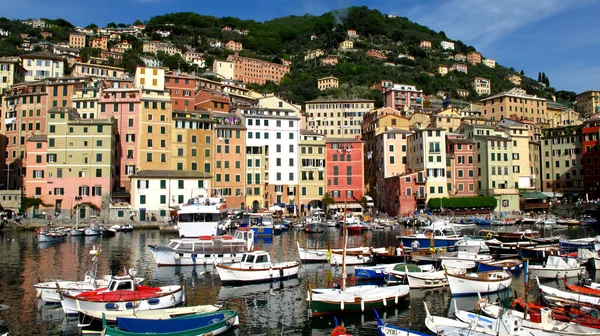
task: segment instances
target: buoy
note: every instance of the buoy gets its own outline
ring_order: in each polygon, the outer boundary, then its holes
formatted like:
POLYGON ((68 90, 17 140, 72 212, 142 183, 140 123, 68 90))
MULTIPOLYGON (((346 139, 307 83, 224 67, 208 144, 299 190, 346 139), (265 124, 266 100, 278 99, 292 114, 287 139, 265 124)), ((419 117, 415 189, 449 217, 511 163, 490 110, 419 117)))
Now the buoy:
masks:
POLYGON ((174 253, 174 256, 173 256, 175 260, 179 260, 180 259, 180 255, 178 253, 174 253))

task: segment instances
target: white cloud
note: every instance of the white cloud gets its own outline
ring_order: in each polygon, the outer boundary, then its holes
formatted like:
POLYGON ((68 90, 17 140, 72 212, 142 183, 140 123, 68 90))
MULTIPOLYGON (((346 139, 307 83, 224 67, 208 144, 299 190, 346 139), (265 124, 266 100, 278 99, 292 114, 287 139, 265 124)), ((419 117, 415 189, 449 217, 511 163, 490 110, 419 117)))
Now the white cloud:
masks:
POLYGON ((495 0, 491 1, 469 0, 450 0, 442 2, 440 6, 431 6, 416 13, 413 19, 420 24, 425 25, 433 29, 445 31, 449 37, 462 40, 468 44, 476 45, 478 49, 484 47, 505 35, 516 30, 521 27, 553 15, 568 8, 586 1, 577 2, 562 0, 495 0))

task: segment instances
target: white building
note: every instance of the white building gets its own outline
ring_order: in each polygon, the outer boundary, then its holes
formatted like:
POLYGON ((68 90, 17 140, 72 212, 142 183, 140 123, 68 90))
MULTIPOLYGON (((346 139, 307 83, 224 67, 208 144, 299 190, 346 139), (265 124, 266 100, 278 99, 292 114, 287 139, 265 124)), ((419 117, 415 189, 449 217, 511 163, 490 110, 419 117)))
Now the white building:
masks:
POLYGON ((300 116, 296 111, 282 108, 239 108, 236 113, 243 116, 246 129, 247 176, 246 185, 261 185, 264 201, 270 204, 283 202, 287 204, 295 192, 290 193, 291 189, 295 190, 299 181, 298 174, 299 160, 300 116))
POLYGON ((162 64, 160 60, 157 58, 153 56, 145 55, 141 55, 140 58, 146 67, 161 67, 162 64))
POLYGON ((446 170, 446 154, 445 131, 443 128, 426 128, 424 129, 414 130, 414 133, 408 136, 409 164, 409 169, 419 172, 420 180, 424 180, 425 184, 424 189, 419 189, 419 194, 426 194, 426 201, 432 198, 448 197, 446 170))
POLYGON ((220 78, 227 79, 234 79, 234 63, 231 61, 224 60, 220 60, 216 59, 213 63, 213 72, 217 74, 220 78))
POLYGON ((211 177, 204 172, 196 171, 156 170, 142 170, 131 176, 131 207, 136 212, 136 216, 135 220, 144 220, 147 214, 151 219, 153 214, 159 219, 169 218, 170 210, 181 208, 190 198, 200 195, 208 196, 211 192, 211 177))
POLYGON ((454 50, 455 48, 454 42, 444 41, 441 42, 441 47, 445 50, 454 50))
POLYGON ((0 29, 0 36, 9 36, 9 32, 2 29, 0 29))
POLYGON ((495 60, 487 58, 486 58, 481 62, 486 66, 487 66, 491 68, 495 68, 496 64, 495 60))
POLYGON ((21 56, 23 66, 27 71, 25 78, 25 81, 34 81, 49 77, 60 77, 64 76, 65 70, 64 62, 62 57, 46 51, 40 51, 27 54, 21 56))

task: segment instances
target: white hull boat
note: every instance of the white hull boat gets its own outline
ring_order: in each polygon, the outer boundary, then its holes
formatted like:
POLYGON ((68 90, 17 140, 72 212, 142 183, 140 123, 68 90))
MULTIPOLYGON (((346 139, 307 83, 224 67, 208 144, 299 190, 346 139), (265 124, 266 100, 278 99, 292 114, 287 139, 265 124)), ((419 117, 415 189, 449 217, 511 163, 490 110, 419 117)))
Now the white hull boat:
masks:
POLYGON ((488 254, 482 254, 472 253, 464 251, 457 251, 456 255, 452 254, 438 256, 441 261, 441 266, 447 268, 471 269, 475 267, 478 261, 492 261, 493 257, 488 254))
POLYGON ((85 236, 85 229, 81 228, 75 228, 71 230, 69 234, 73 237, 80 237, 85 236))
POLYGON ((407 285, 383 287, 372 285, 365 285, 363 286, 352 286, 344 289, 336 288, 314 289, 309 288, 307 300, 309 303, 312 316, 319 316, 338 313, 363 312, 370 309, 396 305, 408 295, 410 290, 407 285))
POLYGON ((161 309, 143 310, 111 311, 91 311, 83 310, 79 313, 95 319, 102 320, 102 316, 104 315, 106 321, 110 323, 116 323, 117 319, 122 317, 129 318, 158 319, 168 319, 177 316, 208 313, 221 309, 221 306, 215 305, 199 305, 197 306, 169 308, 161 309))
POLYGON ((563 258, 559 256, 549 256, 545 265, 529 265, 529 272, 531 276, 536 276, 540 278, 561 278, 568 277, 566 278, 576 277, 585 271, 585 267, 579 265, 579 263, 574 259, 570 258, 565 262, 563 258))
POLYGON ((482 254, 489 253, 490 251, 485 239, 475 239, 466 237, 465 239, 460 240, 455 243, 455 245, 458 251, 463 251, 475 254, 481 253, 482 254))
MULTIPOLYGON (((367 251, 366 253, 361 251, 361 252, 349 254, 347 253, 345 257, 345 261, 346 265, 361 265, 368 264, 372 262, 372 256, 371 251, 367 251)), ((330 252, 330 258, 329 263, 334 266, 338 266, 342 264, 342 252, 330 252)), ((379 249, 374 249, 377 250, 379 249)))
POLYGON ((254 232, 246 228, 240 228, 231 236, 202 236, 197 239, 187 238, 174 239, 170 240, 167 246, 149 245, 153 256, 158 266, 188 266, 199 265, 226 264, 240 262, 245 254, 254 248, 254 232))
POLYGON ((537 277, 536 280, 542 296, 550 296, 556 298, 557 300, 564 301, 571 303, 587 304, 589 305, 600 306, 600 297, 596 296, 581 294, 576 292, 566 291, 543 285, 540 284, 537 277))
POLYGON ((298 261, 272 263, 268 253, 264 251, 255 251, 244 255, 241 262, 230 265, 215 265, 220 279, 223 284, 271 282, 275 280, 287 279, 297 277, 299 271, 300 265, 298 261))
POLYGON ((496 335, 495 331, 488 328, 479 327, 453 319, 437 316, 430 315, 427 305, 424 301, 424 304, 426 313, 425 324, 428 329, 436 335, 453 336, 487 336, 496 335))
POLYGON ((443 287, 447 286, 447 279, 444 271, 436 271, 434 272, 427 272, 417 273, 419 272, 411 273, 407 273, 406 277, 407 277, 409 287, 412 289, 430 288, 443 287))
MULTIPOLYGON (((332 253, 341 253, 343 249, 317 249, 301 248, 297 241, 297 246, 299 257, 302 262, 329 262, 332 253)), ((348 248, 346 253, 359 253, 370 254, 370 250, 369 247, 357 247, 355 248, 348 248)))
POLYGON ((102 234, 102 231, 98 228, 92 228, 90 227, 85 229, 85 236, 98 236, 102 234))
POLYGON ((501 271, 494 271, 474 273, 456 274, 451 274, 450 272, 446 272, 447 279, 452 295, 473 295, 479 293, 492 293, 510 287, 513 277, 511 273, 503 270, 501 271))
MULTIPOLYGON (((93 276, 86 274, 85 280, 81 281, 61 281, 63 280, 45 282, 34 285, 37 297, 42 299, 46 303, 60 303, 62 298, 60 292, 61 291, 67 291, 74 295, 86 291, 88 291, 107 286, 112 276, 108 275, 105 276, 101 279, 94 279, 93 276)), ((136 278, 136 283, 139 284, 143 282, 144 278, 136 278)))

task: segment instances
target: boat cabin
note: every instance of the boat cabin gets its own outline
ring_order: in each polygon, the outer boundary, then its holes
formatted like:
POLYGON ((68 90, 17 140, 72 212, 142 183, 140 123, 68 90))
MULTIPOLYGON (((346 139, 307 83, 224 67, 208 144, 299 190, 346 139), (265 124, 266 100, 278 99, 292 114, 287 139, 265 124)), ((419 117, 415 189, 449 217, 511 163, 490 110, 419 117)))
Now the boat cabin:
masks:
POLYGON ((430 237, 430 236, 437 237, 458 237, 458 235, 452 226, 448 225, 443 225, 438 226, 431 226, 420 228, 418 232, 417 231, 417 235, 420 235, 430 237))
POLYGON ((108 285, 107 290, 107 291, 128 290, 134 290, 135 286, 134 282, 132 278, 128 276, 122 276, 118 277, 112 277, 112 278, 108 285))
POLYGON ((241 263, 244 266, 260 268, 267 268, 271 266, 271 262, 269 253, 265 251, 255 251, 250 253, 245 254, 242 258, 241 263))
POLYGON ((201 236, 196 239, 195 238, 175 239, 170 241, 167 246, 179 252, 206 253, 240 252, 250 251, 254 246, 254 232, 246 228, 240 228, 234 232, 233 236, 228 235, 218 236, 201 236))

